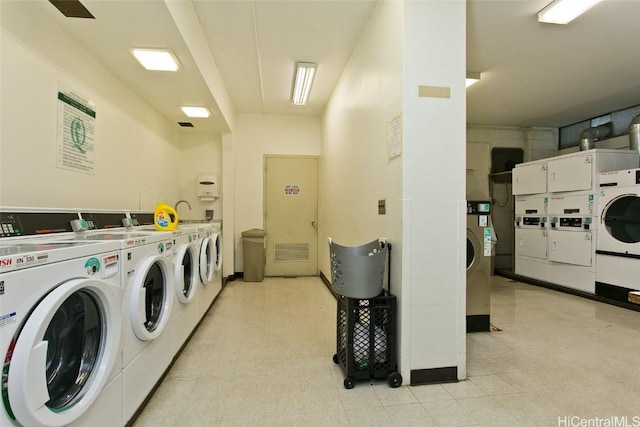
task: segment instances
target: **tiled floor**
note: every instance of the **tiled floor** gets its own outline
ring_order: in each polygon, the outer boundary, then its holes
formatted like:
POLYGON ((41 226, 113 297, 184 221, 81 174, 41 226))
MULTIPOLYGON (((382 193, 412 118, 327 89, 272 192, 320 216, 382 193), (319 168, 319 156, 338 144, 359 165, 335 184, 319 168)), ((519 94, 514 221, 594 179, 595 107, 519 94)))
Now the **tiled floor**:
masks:
POLYGON ((136 422, 134 426, 359 426, 552 426, 607 425, 640 426, 640 313, 495 276, 492 288, 492 323, 502 331, 467 335, 468 380, 462 382, 390 389, 384 381, 377 383, 359 382, 353 390, 343 389, 343 372, 331 361, 335 348, 335 301, 319 278, 280 279, 271 277, 260 283, 231 282, 223 291, 203 322, 136 422))

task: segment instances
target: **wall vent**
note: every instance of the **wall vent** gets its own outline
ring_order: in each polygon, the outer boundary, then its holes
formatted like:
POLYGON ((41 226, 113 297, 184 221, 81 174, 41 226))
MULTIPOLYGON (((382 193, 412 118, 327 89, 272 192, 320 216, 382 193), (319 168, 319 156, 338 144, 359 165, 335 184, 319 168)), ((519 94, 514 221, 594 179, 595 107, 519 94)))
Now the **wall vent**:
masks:
POLYGON ((309 248, 307 243, 275 243, 275 262, 307 261, 309 260, 309 248))
POLYGON ((194 127, 193 123, 189 122, 178 122, 178 124, 182 127, 194 127))

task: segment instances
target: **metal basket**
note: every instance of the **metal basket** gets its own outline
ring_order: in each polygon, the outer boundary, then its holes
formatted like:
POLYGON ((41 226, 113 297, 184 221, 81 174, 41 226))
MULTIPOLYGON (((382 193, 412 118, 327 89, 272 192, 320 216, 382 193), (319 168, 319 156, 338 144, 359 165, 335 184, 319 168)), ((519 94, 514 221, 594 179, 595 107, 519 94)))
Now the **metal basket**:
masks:
POLYGON ((364 299, 372 298, 380 294, 383 289, 384 273, 387 257, 387 238, 381 238, 363 245, 352 247, 342 246, 334 242, 329 238, 331 276, 332 288, 338 294, 349 298, 364 299))

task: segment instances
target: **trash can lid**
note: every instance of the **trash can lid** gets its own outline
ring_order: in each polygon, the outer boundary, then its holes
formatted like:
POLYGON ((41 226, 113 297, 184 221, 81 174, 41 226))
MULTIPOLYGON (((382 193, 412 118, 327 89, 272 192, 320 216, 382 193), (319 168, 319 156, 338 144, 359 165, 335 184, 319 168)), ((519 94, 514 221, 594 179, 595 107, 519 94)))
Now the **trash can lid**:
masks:
POLYGON ((251 230, 246 230, 241 233, 242 238, 243 237, 262 237, 266 236, 266 233, 261 229, 249 229, 251 230))

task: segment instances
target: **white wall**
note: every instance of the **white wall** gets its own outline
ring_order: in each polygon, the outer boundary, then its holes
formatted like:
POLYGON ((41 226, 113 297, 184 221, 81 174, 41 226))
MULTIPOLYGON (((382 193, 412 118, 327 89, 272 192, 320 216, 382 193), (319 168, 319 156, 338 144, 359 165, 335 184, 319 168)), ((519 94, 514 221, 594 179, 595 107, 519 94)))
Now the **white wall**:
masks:
POLYGON ((388 121, 401 112, 402 66, 402 2, 380 2, 375 8, 369 21, 335 90, 326 110, 323 125, 324 133, 320 171, 321 183, 319 226, 320 233, 319 268, 326 277, 330 279, 328 236, 343 245, 352 246, 363 244, 382 236, 387 237, 392 244, 392 286, 399 285, 391 291, 399 293, 400 261, 402 252, 401 237, 401 158, 389 159, 387 155, 387 141, 388 121), (386 215, 378 215, 378 202, 381 198, 386 200, 386 215))
MULTIPOLYGON (((524 128, 491 126, 469 125, 467 128, 467 142, 474 143, 488 143, 491 149, 497 147, 518 148, 524 149, 524 162, 550 157, 557 155, 558 149, 558 130, 549 128, 524 128)), ((487 164, 483 165, 477 164, 468 166, 475 168, 491 168, 490 157, 487 164)))
POLYGON ((199 173, 208 172, 215 172, 218 176, 218 186, 219 194, 222 195, 223 186, 222 153, 222 135, 192 134, 182 136, 180 141, 181 155, 179 198, 185 200, 192 206, 191 211, 186 204, 182 203, 178 206, 178 214, 181 219, 205 219, 205 209, 214 209, 214 220, 221 220, 223 216, 221 196, 214 201, 201 201, 197 194, 197 181, 199 173))
POLYGON ((0 183, 0 205, 6 206, 108 208, 139 209, 141 198, 163 198, 170 203, 176 202, 179 193, 180 182, 172 172, 180 152, 176 144, 178 135, 174 128, 114 77, 84 49, 72 40, 36 8, 35 2, 2 2, 1 54, 0 183), (60 84, 64 84, 96 103, 94 175, 56 168, 57 130, 57 95, 60 84))
POLYGON ((404 3, 403 68, 404 151, 403 156, 403 230, 401 346, 401 360, 402 374, 433 372, 435 368, 456 369, 458 379, 466 378, 466 350, 465 317, 466 287, 465 261, 466 219, 465 186, 466 96, 465 85, 466 3, 462 1, 408 1, 404 3), (420 85, 450 88, 450 98, 419 97, 418 92, 420 85))
POLYGON ((264 228, 263 219, 263 195, 264 155, 269 154, 300 155, 315 155, 319 157, 322 137, 320 117, 281 115, 238 114, 235 118, 235 124, 233 136, 233 154, 234 184, 234 214, 235 272, 243 271, 242 245, 241 236, 242 231, 254 228, 264 228))

